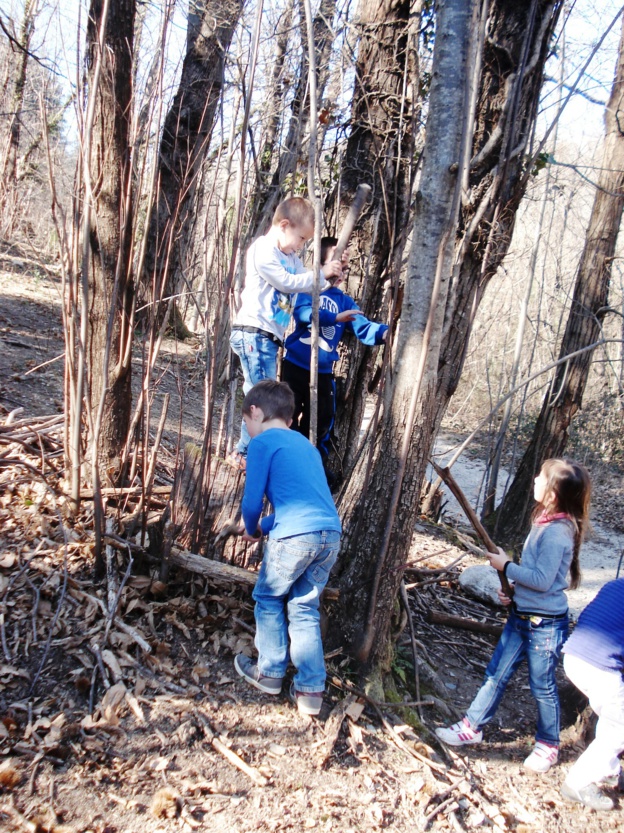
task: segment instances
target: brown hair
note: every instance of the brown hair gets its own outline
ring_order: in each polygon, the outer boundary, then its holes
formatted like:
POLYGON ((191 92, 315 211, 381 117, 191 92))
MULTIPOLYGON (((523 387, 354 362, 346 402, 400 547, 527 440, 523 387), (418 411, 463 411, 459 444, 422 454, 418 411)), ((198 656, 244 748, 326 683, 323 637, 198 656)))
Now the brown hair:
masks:
POLYGON ((331 249, 337 245, 338 241, 336 237, 331 236, 321 237, 321 251, 320 262, 323 266, 328 260, 331 249))
POLYGON ((571 580, 570 585, 571 589, 577 588, 581 580, 579 557, 580 547, 589 525, 589 509, 591 494, 591 483, 589 473, 583 465, 568 459, 549 459, 544 462, 540 471, 546 479, 545 502, 536 507, 534 518, 542 512, 549 514, 562 512, 568 515, 575 529, 573 557, 570 568, 571 580))
POLYGON ((277 226, 282 220, 286 220, 292 225, 298 227, 309 227, 314 228, 315 220, 314 207, 308 200, 301 197, 292 197, 284 200, 279 204, 274 214, 272 224, 277 226))
POLYGON ((265 379, 254 385, 244 397, 242 408, 243 414, 250 415, 252 406, 259 408, 263 411, 263 422, 275 419, 280 419, 286 422, 292 420, 295 405, 293 392, 287 383, 269 379, 265 379))

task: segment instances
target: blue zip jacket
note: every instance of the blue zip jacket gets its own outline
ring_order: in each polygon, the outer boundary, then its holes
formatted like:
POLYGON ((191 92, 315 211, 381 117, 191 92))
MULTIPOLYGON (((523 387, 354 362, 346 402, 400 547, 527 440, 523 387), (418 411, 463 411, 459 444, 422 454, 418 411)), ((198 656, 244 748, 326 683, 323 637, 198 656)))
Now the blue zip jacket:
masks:
MULTIPOLYGON (((321 293, 319 308, 319 350, 318 373, 331 374, 334 362, 339 358, 337 348, 345 329, 350 330, 365 345, 371 346, 383 343, 384 333, 389 329, 387 325, 370 321, 363 314, 359 314, 352 322, 336 322, 337 315, 346 310, 359 309, 355 301, 338 287, 331 287, 321 293)), ((285 358, 294 364, 305 369, 310 370, 311 342, 312 298, 309 294, 299 293, 293 314, 296 326, 294 331, 285 341, 286 353, 285 358)))
POLYGON ((273 538, 284 538, 311 532, 334 530, 340 532, 341 524, 327 482, 318 450, 302 435, 286 428, 271 428, 252 438, 248 448, 245 488, 242 503, 242 516, 247 532, 252 535, 257 528, 266 496, 273 508, 273 513, 260 521, 262 532, 273 538))

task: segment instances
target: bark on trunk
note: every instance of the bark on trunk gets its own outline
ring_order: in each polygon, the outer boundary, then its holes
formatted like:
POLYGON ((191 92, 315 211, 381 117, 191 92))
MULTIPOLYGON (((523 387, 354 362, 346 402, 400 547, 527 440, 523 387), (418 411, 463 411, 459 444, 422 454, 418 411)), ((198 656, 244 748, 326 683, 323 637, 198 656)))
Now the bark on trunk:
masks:
MULTIPOLYGON (((179 88, 165 119, 160 145, 157 193, 151 216, 144 274, 148 294, 157 303, 174 294, 178 270, 182 259, 182 248, 191 218, 197 177, 209 146, 215 115, 223 84, 225 58, 242 10, 242 0, 195 0, 190 6, 187 33, 187 46, 179 88)), ((156 317, 162 321, 163 308, 156 310, 156 317)))
POLYGON ((463 126, 462 114, 465 99, 468 49, 472 18, 472 0, 451 0, 440 6, 434 54, 434 63, 423 167, 416 209, 413 240, 408 269, 405 298, 396 348, 393 386, 387 389, 383 421, 377 438, 372 470, 368 476, 365 456, 358 465, 342 503, 345 535, 338 575, 340 594, 333 637, 341 645, 350 646, 369 666, 385 662, 392 614, 403 571, 401 567, 410 544, 429 447, 434 431, 435 405, 434 393, 438 351, 445 296, 444 290, 438 297, 432 334, 410 445, 403 450, 403 436, 408 427, 415 368, 419 366, 432 296, 433 280, 441 264, 443 276, 450 272, 456 206, 455 198, 463 126), (398 479, 400 488, 399 501, 386 558, 380 557, 393 490, 398 479), (362 638, 374 629, 373 640, 362 657, 362 638), (407 451, 407 463, 403 478, 401 456, 407 451), (378 594, 370 592, 380 580, 378 594))
MULTIPOLYGON (((406 241, 402 231, 407 224, 414 119, 413 92, 418 86, 417 34, 422 3, 413 4, 408 0, 364 0, 360 8, 361 37, 356 67, 350 132, 341 172, 340 205, 334 200, 335 226, 338 231, 361 182, 372 185, 371 200, 351 243, 351 268, 345 290, 357 300, 367 317, 387 316, 390 296, 384 293, 384 284, 388 278, 398 282, 398 268, 393 271, 391 260, 396 266, 406 241)), ((334 446, 330 466, 340 475, 349 465, 358 442, 368 384, 372 374, 376 353, 353 338, 336 369, 337 393, 337 411, 334 429, 334 446)))
MULTIPOLYGON (((0 214, 4 214, 8 219, 12 214, 12 206, 8 205, 11 196, 16 200, 15 188, 17 184, 18 161, 27 70, 31 42, 35 27, 35 20, 39 10, 35 0, 26 0, 18 40, 20 48, 16 56, 10 119, 8 127, 7 143, 4 152, 0 182, 0 214)), ((3 233, 8 237, 11 232, 11 220, 2 222, 3 233)))
MULTIPOLYGON (((95 93, 97 97, 89 163, 93 189, 89 235, 89 295, 90 299, 88 349, 90 403, 94 421, 103 396, 104 404, 98 451, 102 479, 117 481, 119 457, 127 437, 131 407, 131 362, 133 283, 131 264, 131 231, 132 223, 130 138, 135 0, 111 0, 106 25, 100 78, 95 93)), ((93 76, 97 60, 98 42, 103 6, 102 0, 92 0, 87 30, 87 56, 89 68, 90 95, 94 93, 93 76)))
MULTIPOLYGON (((255 209, 250 219, 248 238, 251 239, 269 228, 276 207, 285 195, 288 178, 296 170, 297 164, 302 154, 304 139, 309 133, 310 104, 308 94, 308 69, 307 48, 304 36, 302 46, 303 54, 296 88, 291 105, 291 116, 285 146, 269 184, 262 182, 254 199, 255 209)), ((321 0, 318 12, 313 22, 314 40, 316 47, 317 89, 318 101, 322 101, 329 74, 329 63, 334 40, 333 22, 336 8, 336 0, 321 0)), ((299 2, 302 33, 304 16, 303 4, 299 2)))
MULTIPOLYGON (((624 121, 624 30, 623 26, 613 86, 605 115, 606 130, 603 157, 598 184, 583 251, 578 265, 573 296, 558 358, 595 343, 601 337, 601 323, 608 301, 612 265, 624 207, 624 136, 621 125, 624 121)), ((512 484, 497 513, 496 530, 501 539, 514 544, 523 537, 529 525, 532 506, 532 483, 544 460, 562 455, 567 444, 570 423, 581 406, 594 351, 588 351, 559 366, 548 388, 528 447, 520 463, 512 484)))
POLYGON ((544 0, 519 3, 496 0, 490 4, 474 126, 473 156, 465 186, 452 266, 448 267, 445 307, 436 330, 440 353, 432 344, 433 371, 426 377, 419 396, 393 533, 385 562, 379 565, 380 530, 385 525, 398 464, 397 455, 422 337, 422 318, 428 307, 426 287, 435 266, 432 256, 440 242, 441 218, 452 190, 449 169, 460 161, 446 156, 450 135, 456 138, 465 103, 455 88, 462 85, 456 74, 460 61, 456 52, 464 42, 456 33, 451 37, 445 31, 451 11, 459 13, 458 2, 439 4, 435 48, 453 50, 447 69, 434 68, 420 190, 416 202, 416 219, 394 368, 394 393, 386 393, 385 411, 369 476, 360 462, 345 490, 345 544, 340 563, 341 602, 335 632, 337 643, 353 646, 371 618, 376 633, 368 663, 378 663, 386 656, 392 613, 411 541, 419 503, 420 487, 436 431, 460 376, 473 317, 485 287, 506 253, 513 228, 515 212, 526 187, 526 148, 534 122, 548 49, 561 4, 544 0), (369 611, 373 574, 382 571, 376 608, 369 611), (438 137, 428 123, 443 110, 449 119, 438 137), (438 181, 429 193, 426 185, 432 160, 440 165, 438 181))

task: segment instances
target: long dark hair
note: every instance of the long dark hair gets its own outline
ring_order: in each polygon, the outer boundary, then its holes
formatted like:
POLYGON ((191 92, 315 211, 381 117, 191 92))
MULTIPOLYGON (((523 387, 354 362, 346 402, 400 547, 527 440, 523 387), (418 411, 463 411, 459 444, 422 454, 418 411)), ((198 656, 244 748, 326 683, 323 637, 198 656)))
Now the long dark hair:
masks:
POLYGON ((543 512, 547 514, 566 513, 574 527, 574 548, 570 571, 571 578, 570 585, 572 590, 579 586, 581 579, 579 556, 580 547, 589 525, 589 510, 591 494, 591 483, 589 473, 583 465, 568 459, 548 459, 543 464, 540 472, 546 479, 545 500, 536 507, 534 518, 543 512))

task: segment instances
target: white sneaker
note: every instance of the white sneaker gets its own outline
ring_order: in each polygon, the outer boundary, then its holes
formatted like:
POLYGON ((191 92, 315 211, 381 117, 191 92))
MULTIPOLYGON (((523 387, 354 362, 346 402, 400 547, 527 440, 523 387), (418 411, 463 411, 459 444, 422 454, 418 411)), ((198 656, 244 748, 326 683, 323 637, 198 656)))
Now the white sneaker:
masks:
POLYGON ((437 728, 435 731, 436 736, 443 742, 451 746, 460 746, 480 743, 483 739, 483 735, 482 731, 473 729, 465 717, 461 721, 447 728, 437 728))
POLYGON ((539 773, 545 773, 558 761, 558 747, 548 745, 541 742, 537 742, 534 749, 531 753, 525 760, 523 765, 527 769, 539 773))

